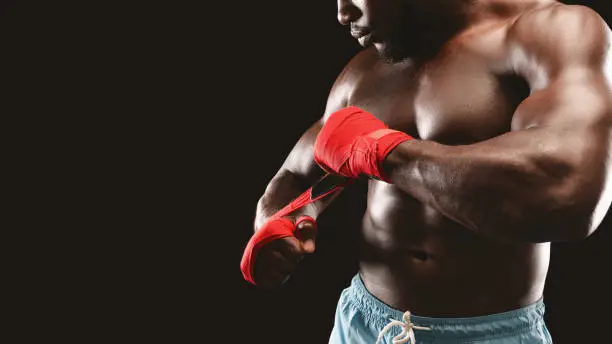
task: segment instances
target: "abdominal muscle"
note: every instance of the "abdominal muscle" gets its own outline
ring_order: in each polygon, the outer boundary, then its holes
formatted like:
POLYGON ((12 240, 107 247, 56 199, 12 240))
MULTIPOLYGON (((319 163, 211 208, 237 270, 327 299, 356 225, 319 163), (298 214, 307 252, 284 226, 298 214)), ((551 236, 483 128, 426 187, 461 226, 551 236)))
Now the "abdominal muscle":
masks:
POLYGON ((371 181, 368 194, 368 203, 358 242, 359 247, 360 275, 367 289, 376 297, 393 308, 404 311, 410 310, 414 315, 436 317, 465 317, 492 314, 519 308, 533 303, 542 297, 548 264, 550 244, 510 243, 476 234, 443 216, 431 208, 420 203, 390 184, 371 181))

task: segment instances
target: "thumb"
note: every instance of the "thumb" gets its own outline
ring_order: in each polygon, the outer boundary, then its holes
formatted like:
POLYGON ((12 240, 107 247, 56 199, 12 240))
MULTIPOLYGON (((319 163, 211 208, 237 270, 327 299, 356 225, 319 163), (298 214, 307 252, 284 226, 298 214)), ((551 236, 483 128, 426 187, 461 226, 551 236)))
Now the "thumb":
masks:
POLYGON ((317 230, 317 225, 314 219, 310 217, 302 217, 296 221, 297 223, 295 236, 299 240, 301 245, 304 252, 309 254, 315 252, 315 242, 317 230))

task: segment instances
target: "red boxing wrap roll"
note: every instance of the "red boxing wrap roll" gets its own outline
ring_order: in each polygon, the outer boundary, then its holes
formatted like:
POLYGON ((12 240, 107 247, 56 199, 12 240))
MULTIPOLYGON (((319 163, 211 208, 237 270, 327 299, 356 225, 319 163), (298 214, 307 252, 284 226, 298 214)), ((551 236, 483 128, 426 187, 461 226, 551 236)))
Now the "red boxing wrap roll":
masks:
POLYGON ((240 267, 245 280, 255 285, 254 272, 255 261, 258 253, 261 248, 272 241, 285 237, 293 236, 299 223, 308 220, 313 222, 316 230, 316 222, 311 216, 300 216, 294 224, 289 218, 285 217, 294 211, 343 188, 345 185, 339 185, 331 190, 313 199, 312 196, 312 188, 309 189, 282 209, 269 218, 255 234, 251 238, 247 244, 241 262, 240 267))

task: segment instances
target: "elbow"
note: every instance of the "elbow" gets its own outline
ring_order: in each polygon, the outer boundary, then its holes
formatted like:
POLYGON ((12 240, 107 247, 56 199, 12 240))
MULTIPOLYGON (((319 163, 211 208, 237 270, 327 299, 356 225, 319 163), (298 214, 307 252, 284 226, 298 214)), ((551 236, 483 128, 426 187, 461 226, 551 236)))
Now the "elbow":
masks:
POLYGON ((265 194, 258 199, 256 206, 255 217, 253 223, 253 229, 255 232, 264 224, 266 220, 265 211, 265 194))
POLYGON ((524 215, 521 219, 508 226, 507 232, 517 233, 514 236, 524 241, 535 243, 554 242, 567 242, 584 240, 594 232, 596 228, 589 219, 589 216, 579 213, 572 209, 562 208, 551 211, 541 207, 537 208, 533 208, 529 211, 525 211, 524 215))
POLYGON ((502 212, 503 224, 499 230, 518 240, 536 243, 580 241, 590 236, 596 229, 601 221, 597 221, 594 210, 594 202, 590 199, 585 197, 583 193, 569 192, 567 188, 563 188, 563 192, 558 191, 562 189, 551 184, 546 187, 531 187, 529 191, 521 192, 520 198, 515 201, 507 199, 500 208, 502 212))
POLYGON ((560 219, 564 222, 557 226, 557 235, 552 237, 551 241, 562 242, 580 241, 585 239, 595 232, 598 227, 592 223, 591 218, 588 214, 581 213, 576 215, 565 216, 560 219))
POLYGON ((544 196, 544 202, 541 208, 548 219, 546 220, 557 233, 551 237, 557 241, 580 241, 588 238, 599 228, 607 213, 612 202, 612 156, 609 150, 609 144, 605 144, 596 136, 591 140, 582 140, 567 143, 573 150, 563 150, 558 155, 547 155, 547 159, 537 159, 545 181, 540 190, 544 196))
POLYGON ((599 226, 599 224, 592 221, 592 217, 586 214, 576 215, 576 218, 566 218, 566 222, 563 226, 559 226, 559 236, 552 241, 562 242, 581 241, 586 239, 590 236, 596 231, 599 226))
POLYGON ((564 196, 557 195, 549 200, 540 214, 534 214, 533 217, 539 217, 539 221, 531 221, 538 225, 543 241, 561 242, 580 241, 589 237, 598 229, 604 218, 610 205, 610 196, 601 192, 596 192, 587 184, 583 184, 581 188, 577 188, 577 190, 564 196))
POLYGON ((564 215, 562 218, 566 224, 564 229, 566 241, 572 241, 583 240, 589 237, 599 228, 605 217, 609 209, 612 202, 612 181, 606 168, 598 169, 593 169, 591 165, 590 173, 583 173, 569 180, 566 189, 571 191, 565 193, 565 196, 559 196, 559 203, 564 215))
MULTIPOLYGON (((531 227, 537 234, 539 241, 565 242, 585 240, 597 230, 604 218, 610 206, 612 199, 612 189, 607 177, 607 168, 595 168, 606 164, 597 164, 593 165, 593 161, 582 161, 578 160, 571 163, 564 159, 556 159, 552 165, 549 160, 547 166, 540 165, 541 170, 540 181, 531 186, 539 185, 530 189, 526 209, 531 227)), ((583 154, 582 156, 587 158, 594 154, 583 154)))

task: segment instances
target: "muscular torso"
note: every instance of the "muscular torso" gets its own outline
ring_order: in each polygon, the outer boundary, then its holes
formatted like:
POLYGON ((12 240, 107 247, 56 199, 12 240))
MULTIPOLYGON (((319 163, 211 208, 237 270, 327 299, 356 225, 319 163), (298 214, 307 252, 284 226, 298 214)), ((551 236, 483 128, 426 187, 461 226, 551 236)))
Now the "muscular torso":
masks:
MULTIPOLYGON (((372 180, 368 186, 367 206, 359 236, 360 272, 366 286, 376 297, 395 308, 426 316, 472 316, 505 311, 532 303, 542 296, 549 255, 549 244, 522 244, 504 242, 476 234, 411 197, 392 185, 372 180)), ((373 48, 364 51, 352 61, 343 89, 346 94, 346 105, 356 105, 374 114, 392 128, 403 131, 419 139, 430 140, 449 145, 467 144, 488 139, 510 130, 514 111, 518 105, 529 93, 529 85, 508 67, 504 37, 510 21, 499 21, 483 25, 458 38, 433 60, 423 65, 416 65, 408 61, 392 65, 379 60, 373 48)))

